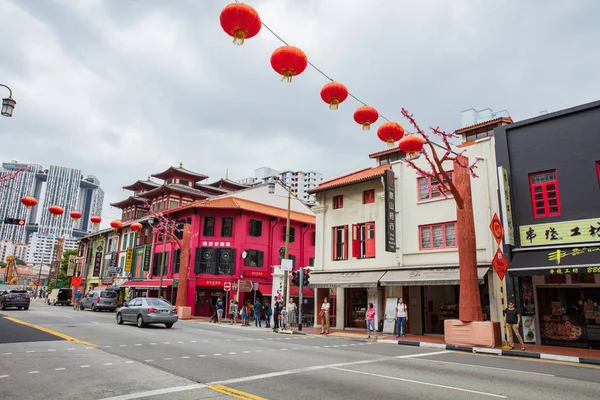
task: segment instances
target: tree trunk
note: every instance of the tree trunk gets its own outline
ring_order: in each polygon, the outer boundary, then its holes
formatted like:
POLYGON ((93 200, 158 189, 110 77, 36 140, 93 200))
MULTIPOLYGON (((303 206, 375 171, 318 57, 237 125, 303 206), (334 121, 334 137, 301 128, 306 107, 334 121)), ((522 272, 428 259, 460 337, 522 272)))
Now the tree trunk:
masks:
POLYGON ((187 297, 188 281, 190 258, 191 234, 191 225, 185 223, 183 230, 183 236, 181 242, 181 254, 178 286, 177 291, 177 295, 176 306, 184 307, 187 306, 187 297))
POLYGON ((463 200, 463 208, 457 207, 457 239, 459 260, 460 290, 459 319, 464 322, 482 321, 482 313, 477 268, 476 241, 471 188, 471 177, 469 171, 461 165, 468 165, 468 158, 460 156, 460 166, 455 161, 454 165, 453 180, 456 187, 463 200))

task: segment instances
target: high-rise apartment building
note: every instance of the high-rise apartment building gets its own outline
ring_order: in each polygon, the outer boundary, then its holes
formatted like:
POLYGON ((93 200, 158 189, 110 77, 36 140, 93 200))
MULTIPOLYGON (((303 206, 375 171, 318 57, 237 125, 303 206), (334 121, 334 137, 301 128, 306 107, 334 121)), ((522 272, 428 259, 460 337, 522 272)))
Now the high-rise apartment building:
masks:
POLYGON ((0 262, 7 262, 7 257, 11 256, 15 258, 20 260, 25 261, 27 256, 27 245, 20 243, 14 243, 7 239, 2 239, 0 242, 0 262))
POLYGON ((0 175, 13 173, 15 169, 24 168, 15 178, 7 182, 0 190, 0 239, 8 239, 16 243, 27 243, 29 236, 34 233, 46 234, 64 238, 81 237, 88 233, 99 229, 90 225, 89 218, 93 215, 101 215, 104 193, 97 178, 93 176, 83 177, 81 170, 57 166, 50 166, 48 170, 37 164, 22 164, 14 161, 9 163, 3 163, 0 171, 0 175), (27 210, 21 202, 22 196, 34 196, 38 201, 38 205, 27 210), (3 224, 4 218, 19 218, 28 221, 25 226, 3 224), (60 205, 64 210, 64 215, 54 217, 46 210, 53 205, 60 205), (79 221, 75 222, 69 217, 70 211, 79 210, 83 215, 79 221))
MULTIPOLYGON (((58 243, 58 238, 54 235, 34 233, 31 237, 27 250, 26 263, 34 265, 42 265, 47 266, 51 265, 52 261, 56 260, 56 246, 58 243)), ((68 250, 75 250, 79 247, 75 238, 67 238, 63 240, 62 253, 68 250)))
POLYGON ((262 167, 255 170, 255 176, 242 179, 237 182, 248 185, 257 185, 266 184, 271 177, 278 179, 286 186, 290 188, 292 193, 299 199, 306 203, 313 204, 315 201, 315 194, 308 194, 308 190, 316 187, 322 182, 323 178, 321 173, 312 171, 294 171, 288 170, 283 172, 267 167, 262 167))

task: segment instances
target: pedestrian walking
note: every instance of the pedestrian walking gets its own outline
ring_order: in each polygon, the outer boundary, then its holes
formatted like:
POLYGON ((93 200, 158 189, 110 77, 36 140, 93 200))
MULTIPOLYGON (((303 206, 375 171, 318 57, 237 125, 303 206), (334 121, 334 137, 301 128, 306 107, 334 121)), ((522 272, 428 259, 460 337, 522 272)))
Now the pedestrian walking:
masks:
POLYGON ((82 296, 82 294, 79 288, 75 294, 75 300, 74 309, 77 310, 80 308, 80 304, 82 296))
POLYGON ((324 298, 320 313, 322 329, 321 334, 329 334, 330 324, 330 305, 327 298, 324 298))
POLYGON ((377 331, 375 327, 375 318, 376 310, 373 305, 373 303, 369 303, 365 314, 366 316, 367 331, 368 335, 367 339, 370 339, 371 335, 371 330, 372 330, 374 334, 375 340, 377 340, 377 331))
POLYGON ((296 312, 297 308, 295 303, 294 302, 293 298, 290 298, 287 307, 287 309, 289 317, 290 329, 294 329, 297 323, 297 316, 296 312))
POLYGON ((257 299, 254 305, 254 315, 255 327, 261 327, 261 312, 263 307, 259 300, 257 299))
POLYGON ((506 324, 506 328, 508 332, 508 337, 510 348, 514 349, 513 331, 516 335, 518 340, 521 345, 521 350, 525 350, 524 343, 519 331, 519 326, 521 322, 521 316, 519 312, 515 307, 513 301, 509 301, 508 306, 504 311, 504 323, 506 324))
POLYGON ((219 297, 216 303, 217 315, 218 320, 218 324, 221 324, 224 311, 224 303, 221 297, 219 297))
POLYGON ((234 306, 235 304, 233 299, 231 299, 229 305, 229 314, 228 312, 230 324, 234 323, 233 322, 234 316, 234 306))
POLYGON ((246 304, 242 304, 241 310, 240 312, 241 320, 241 324, 242 326, 246 326, 246 322, 249 316, 248 316, 246 304))
POLYGON ((230 313, 232 314, 232 318, 230 324, 236 325, 237 324, 238 312, 238 303, 237 301, 233 301, 231 306, 230 307, 230 313))
POLYGON ((403 303, 403 299, 401 296, 398 300, 398 303, 395 310, 396 311, 397 325, 397 338, 403 337, 406 338, 406 322, 408 317, 406 304, 403 303))
POLYGON ((268 301, 265 305, 264 309, 265 311, 265 316, 266 328, 271 328, 270 321, 272 314, 272 310, 269 302, 268 301))

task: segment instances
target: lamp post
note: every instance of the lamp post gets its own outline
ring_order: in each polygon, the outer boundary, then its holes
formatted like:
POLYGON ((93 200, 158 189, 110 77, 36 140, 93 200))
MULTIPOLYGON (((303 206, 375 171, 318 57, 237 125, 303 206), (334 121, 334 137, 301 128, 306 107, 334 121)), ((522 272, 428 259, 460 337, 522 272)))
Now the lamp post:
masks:
MULTIPOLYGON (((291 189, 288 187, 286 187, 288 194, 286 227, 285 236, 284 259, 289 259, 289 246, 290 232, 291 200, 291 189)), ((284 292, 283 297, 284 301, 284 305, 288 305, 288 297, 289 271, 285 268, 283 277, 284 283, 284 292)), ((268 184, 269 194, 275 194, 275 180, 273 177, 269 177, 268 184)))
POLYGON ((12 97, 12 90, 7 86, 3 84, 0 84, 0 86, 5 88, 9 91, 9 95, 7 98, 3 98, 2 103, 1 114, 6 117, 12 117, 12 113, 13 113, 16 102, 12 97))
MULTIPOLYGON (((36 283, 35 295, 36 299, 38 297, 39 283, 41 279, 41 276, 43 264, 42 260, 40 260, 40 266, 36 283)), ((38 255, 38 253, 34 253, 33 255, 35 260, 38 255)), ((34 262, 35 264, 35 261, 34 262)))

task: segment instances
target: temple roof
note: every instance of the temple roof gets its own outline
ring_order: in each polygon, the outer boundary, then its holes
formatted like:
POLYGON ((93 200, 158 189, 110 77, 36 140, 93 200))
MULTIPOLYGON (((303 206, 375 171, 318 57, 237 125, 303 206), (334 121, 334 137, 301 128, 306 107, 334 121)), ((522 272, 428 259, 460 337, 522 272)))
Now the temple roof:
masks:
POLYGON ((159 179, 166 180, 170 179, 177 178, 188 180, 194 182, 194 183, 208 178, 208 176, 201 174, 196 173, 192 171, 186 169, 182 167, 182 163, 180 163, 178 167, 170 167, 164 171, 151 176, 159 179))
POLYGON ((212 186, 198 183, 195 183, 195 188, 218 196, 219 195, 227 194, 231 192, 231 190, 226 188, 212 186))
POLYGON ((200 198, 209 198, 215 195, 208 193, 201 190, 178 184, 164 184, 146 192, 140 193, 146 198, 151 199, 157 197, 157 196, 166 192, 175 192, 179 194, 187 195, 197 199, 200 198))
POLYGON ((113 203, 109 204, 113 207, 122 209, 125 208, 129 207, 133 205, 145 205, 148 199, 136 196, 131 196, 126 199, 113 203))
POLYGON ((151 178, 149 176, 147 180, 139 180, 132 184, 127 186, 121 187, 126 190, 130 190, 136 192, 144 191, 145 190, 149 190, 157 187, 160 186, 160 183, 155 182, 149 179, 151 178))
POLYGON ((209 184, 209 186, 226 189, 231 191, 235 191, 249 188, 249 186, 235 182, 225 178, 219 180, 209 184))

